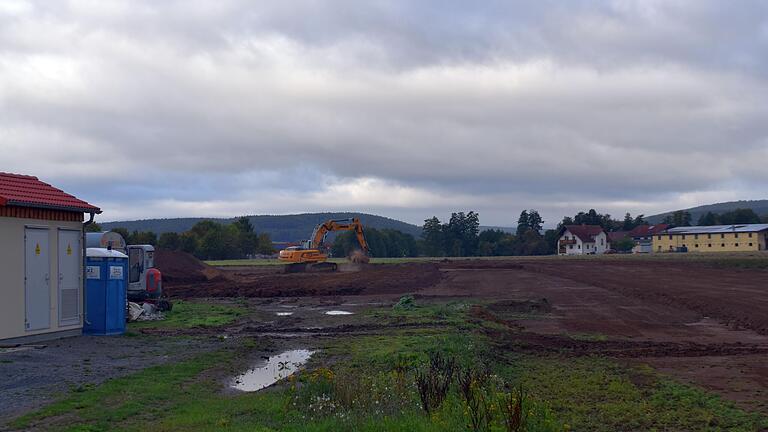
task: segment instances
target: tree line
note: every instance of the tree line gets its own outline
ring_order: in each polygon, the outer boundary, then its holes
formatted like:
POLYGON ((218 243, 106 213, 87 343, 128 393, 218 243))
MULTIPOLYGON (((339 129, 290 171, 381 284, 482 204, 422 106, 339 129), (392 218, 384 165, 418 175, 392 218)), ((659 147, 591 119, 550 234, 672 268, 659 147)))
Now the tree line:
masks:
MULTIPOLYGON (((118 227, 111 230, 122 235, 127 244, 149 244, 165 250, 178 250, 190 253, 203 260, 241 259, 260 254, 269 256, 275 252, 269 234, 265 233, 257 234, 247 217, 240 217, 232 223, 224 224, 208 220, 204 220, 197 223, 189 230, 183 233, 169 232, 162 233, 158 238, 156 233, 149 231, 136 231, 130 232, 124 228, 118 227)), ((88 226, 89 231, 98 232, 102 230, 96 223, 88 226)))
MULTIPOLYGON (((384 229, 380 230, 373 228, 364 228, 365 237, 369 247, 369 252, 370 256, 377 257, 398 258, 405 257, 414 257, 419 255, 419 250, 416 239, 413 236, 394 229, 384 229)), ((332 255, 336 257, 344 257, 349 256, 353 251, 361 249, 359 243, 354 232, 348 231, 337 235, 332 245, 331 250, 332 255)))

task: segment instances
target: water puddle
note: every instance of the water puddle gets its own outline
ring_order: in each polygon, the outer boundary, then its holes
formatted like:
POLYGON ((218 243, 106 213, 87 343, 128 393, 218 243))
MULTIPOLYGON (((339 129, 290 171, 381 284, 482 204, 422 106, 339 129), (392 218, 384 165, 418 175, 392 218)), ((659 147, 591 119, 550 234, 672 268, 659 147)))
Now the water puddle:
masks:
POLYGON ((276 315, 279 316, 289 316, 293 315, 293 312, 277 312, 276 315))
POLYGON ((253 368, 234 378, 230 388, 246 392, 253 392, 261 390, 275 383, 296 373, 310 358, 315 352, 304 349, 285 351, 278 355, 272 356, 267 360, 265 365, 253 368))
POLYGON ((333 310, 325 312, 326 315, 350 315, 354 314, 353 312, 338 310, 333 310))

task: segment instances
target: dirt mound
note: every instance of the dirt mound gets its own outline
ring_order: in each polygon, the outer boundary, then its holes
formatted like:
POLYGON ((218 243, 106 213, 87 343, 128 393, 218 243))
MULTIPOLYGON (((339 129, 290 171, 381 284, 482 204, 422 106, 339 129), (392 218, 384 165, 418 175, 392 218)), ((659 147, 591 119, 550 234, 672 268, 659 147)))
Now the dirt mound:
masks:
POLYGON ((188 253, 180 251, 172 251, 159 249, 155 251, 155 267, 161 271, 164 283, 181 284, 199 282, 206 282, 221 279, 223 279, 221 271, 204 263, 188 253))
POLYGON ((398 294, 411 293, 436 284, 442 279, 437 265, 430 263, 417 264, 383 265, 374 265, 357 272, 350 272, 295 274, 266 274, 257 270, 251 276, 241 269, 236 273, 205 283, 173 284, 165 290, 170 296, 179 298, 198 297, 288 297, 371 294, 398 294))

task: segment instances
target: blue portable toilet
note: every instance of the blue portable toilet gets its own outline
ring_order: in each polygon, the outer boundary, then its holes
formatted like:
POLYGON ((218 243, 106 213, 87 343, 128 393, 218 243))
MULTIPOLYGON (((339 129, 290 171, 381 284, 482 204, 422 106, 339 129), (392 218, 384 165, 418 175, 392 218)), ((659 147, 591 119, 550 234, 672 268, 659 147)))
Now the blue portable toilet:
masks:
POLYGON ((83 330, 84 334, 97 335, 111 335, 124 334, 126 327, 128 256, 123 253, 113 250, 101 248, 86 248, 86 315, 83 330))

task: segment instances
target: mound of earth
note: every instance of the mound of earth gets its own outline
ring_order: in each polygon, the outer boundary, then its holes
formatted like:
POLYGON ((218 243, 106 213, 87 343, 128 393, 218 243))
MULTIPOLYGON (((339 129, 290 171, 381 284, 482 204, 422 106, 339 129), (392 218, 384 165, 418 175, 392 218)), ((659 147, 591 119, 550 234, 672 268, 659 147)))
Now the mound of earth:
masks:
POLYGON ((376 294, 398 294, 411 293, 436 284, 442 279, 437 265, 430 263, 366 266, 363 270, 354 272, 285 274, 259 272, 256 268, 252 275, 241 269, 223 278, 202 283, 172 284, 165 286, 169 296, 179 298, 204 297, 289 297, 376 294))
POLYGON ((182 251, 172 251, 159 249, 155 251, 155 267, 161 272, 164 283, 184 283, 205 282, 222 279, 222 272, 219 270, 206 264, 190 254, 182 251))

